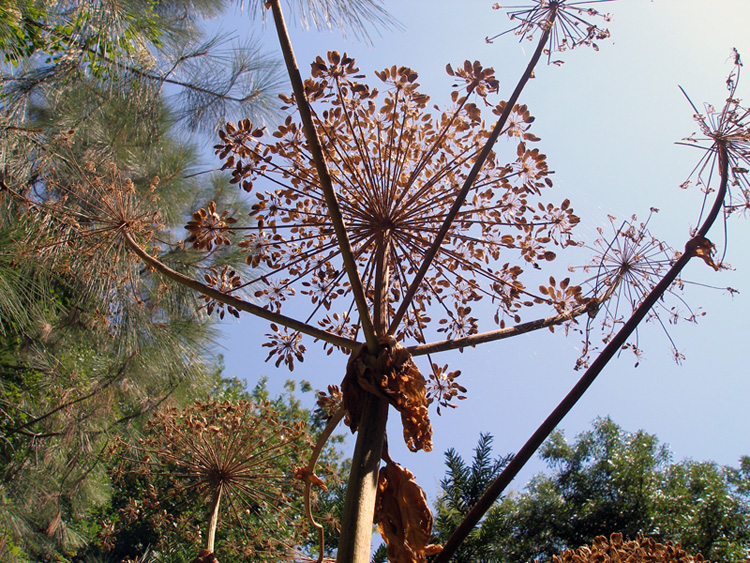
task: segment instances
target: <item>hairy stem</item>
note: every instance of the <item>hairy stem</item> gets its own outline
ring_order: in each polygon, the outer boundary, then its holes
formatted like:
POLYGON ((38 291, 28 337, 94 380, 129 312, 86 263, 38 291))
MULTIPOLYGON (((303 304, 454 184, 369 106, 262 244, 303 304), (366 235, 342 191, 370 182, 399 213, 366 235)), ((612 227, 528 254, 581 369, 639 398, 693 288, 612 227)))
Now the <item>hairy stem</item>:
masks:
POLYGON ((337 558, 338 563, 370 563, 375 500, 377 491, 378 473, 380 458, 384 441, 388 409, 387 401, 371 393, 366 393, 355 446, 342 516, 340 537, 337 558))
MULTIPOLYGON (((377 493, 378 472, 381 454, 385 439, 388 404, 384 398, 367 392, 365 406, 360 422, 342 516, 342 524, 337 561, 341 563, 369 563, 370 557, 373 520, 377 493)), ((375 279, 375 329, 379 335, 383 335, 387 327, 387 311, 389 280, 388 256, 390 243, 387 232, 377 238, 377 253, 375 279)))

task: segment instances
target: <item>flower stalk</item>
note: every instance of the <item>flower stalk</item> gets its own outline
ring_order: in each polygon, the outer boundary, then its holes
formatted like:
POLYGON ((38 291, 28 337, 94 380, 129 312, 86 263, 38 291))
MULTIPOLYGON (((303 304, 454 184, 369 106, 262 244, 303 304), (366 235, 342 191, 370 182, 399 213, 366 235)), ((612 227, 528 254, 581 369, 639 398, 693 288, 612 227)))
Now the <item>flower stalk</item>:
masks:
POLYGON ((420 268, 411 283, 398 310, 392 319, 388 334, 394 334, 409 308, 410 304, 446 237, 461 208, 474 184, 482 168, 489 156, 497 140, 504 129, 508 119, 528 81, 533 77, 534 70, 545 49, 546 44, 553 29, 558 7, 556 3, 549 6, 549 12, 542 35, 524 73, 516 86, 503 111, 476 160, 441 227, 435 237, 432 245, 425 255, 420 268))
POLYGON ((358 347, 358 342, 322 330, 300 321, 240 299, 232 295, 221 292, 196 280, 179 273, 152 256, 136 242, 131 233, 124 231, 122 235, 127 245, 138 257, 155 270, 166 277, 211 298, 230 306, 240 311, 244 311, 272 322, 281 324, 292 329, 337 346, 347 349, 354 349, 358 347))
POLYGON ((220 503, 221 501, 223 487, 221 483, 217 483, 211 500, 210 513, 207 535, 206 550, 211 553, 214 553, 216 531, 218 527, 220 503))
POLYGON ((304 126, 304 131, 317 173, 321 188, 324 194, 328 210, 342 258, 355 300, 363 332, 370 352, 375 353, 378 348, 377 337, 373 325, 364 291, 338 201, 334 191, 330 175, 306 95, 288 32, 280 5, 279 0, 272 0, 270 3, 278 36, 300 115, 304 126))
POLYGON ((571 390, 536 430, 461 522, 444 546, 440 554, 435 558, 434 563, 447 563, 470 533, 542 444, 588 389, 607 364, 621 349, 652 308, 669 288, 690 260, 696 256, 702 256, 700 249, 705 247, 705 236, 715 221, 723 207, 727 191, 729 173, 728 166, 728 150, 725 142, 717 138, 716 143, 721 181, 711 211, 693 237, 687 242, 683 253, 636 309, 628 320, 602 351, 571 390))

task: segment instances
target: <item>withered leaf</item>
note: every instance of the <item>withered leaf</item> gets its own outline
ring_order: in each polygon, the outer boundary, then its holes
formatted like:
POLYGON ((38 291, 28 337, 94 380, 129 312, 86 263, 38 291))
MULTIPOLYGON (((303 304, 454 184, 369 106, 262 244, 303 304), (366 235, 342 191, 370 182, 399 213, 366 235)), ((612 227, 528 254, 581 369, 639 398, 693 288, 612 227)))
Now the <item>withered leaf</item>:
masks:
POLYGON ((699 257, 709 266, 718 271, 721 268, 713 262, 713 255, 715 251, 715 246, 711 241, 704 237, 696 237, 688 242, 687 249, 695 256, 699 257))
POLYGON ((379 471, 378 490, 374 520, 387 546, 388 559, 390 563, 426 563, 426 556, 438 553, 442 547, 428 543, 431 536, 433 518, 428 506, 425 493, 415 481, 415 476, 407 469, 390 461, 379 471))
POLYGON ((341 386, 343 402, 348 414, 347 422, 354 433, 358 427, 365 393, 369 392, 384 398, 400 412, 402 421, 405 442, 411 451, 432 451, 432 429, 427 408, 428 404, 425 379, 416 366, 407 350, 399 345, 392 336, 380 338, 380 353, 376 356, 371 355, 365 346, 356 354, 352 354, 347 366, 347 372, 341 386))

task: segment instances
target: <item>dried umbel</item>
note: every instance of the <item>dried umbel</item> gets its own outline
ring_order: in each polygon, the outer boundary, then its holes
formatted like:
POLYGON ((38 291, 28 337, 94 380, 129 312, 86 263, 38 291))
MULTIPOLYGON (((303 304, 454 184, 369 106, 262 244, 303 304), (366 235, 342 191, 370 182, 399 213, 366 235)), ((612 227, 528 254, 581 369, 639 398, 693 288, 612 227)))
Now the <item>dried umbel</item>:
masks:
POLYGON ((414 475, 408 470, 389 460, 380 470, 378 481, 378 494, 375 511, 375 522, 387 546, 388 561, 392 563, 426 563, 426 557, 438 553, 442 547, 430 543, 433 520, 424 492, 415 481, 414 475))
POLYGON ((230 241, 227 236, 229 229, 232 224, 236 223, 236 219, 229 217, 230 211, 224 210, 220 215, 216 211, 216 203, 212 200, 206 208, 202 208, 193 214, 193 219, 184 226, 191 235, 184 241, 192 244, 195 248, 210 251, 214 245, 231 245, 230 241))
POLYGON ((411 451, 432 451, 432 429, 429 417, 425 378, 421 374, 407 351, 396 343, 394 337, 386 337, 380 339, 380 352, 376 355, 370 354, 365 346, 351 357, 347 367, 347 373, 341 385, 344 406, 347 410, 347 422, 353 432, 358 428, 364 401, 364 393, 372 393, 384 398, 400 412, 405 442, 411 451))
POLYGON ((699 554, 694 556, 688 553, 677 544, 670 542, 662 545, 650 538, 639 537, 633 540, 625 541, 621 533, 612 533, 609 538, 602 536, 596 537, 591 546, 583 546, 576 550, 565 550, 558 555, 553 557, 552 563, 702 563, 705 559, 699 554))
POLYGON ((148 485, 148 494, 128 505, 122 514, 124 523, 145 518, 166 537, 175 532, 196 543, 207 537, 206 556, 213 554, 216 528, 229 521, 244 537, 243 544, 219 546, 227 552, 256 557, 265 552, 277 556, 290 553, 289 547, 300 541, 301 536, 293 536, 301 531, 294 500, 301 495, 300 482, 292 477, 292 465, 302 457, 301 452, 309 446, 303 423, 288 423, 269 405, 244 401, 198 401, 184 409, 169 408, 159 412, 148 423, 149 435, 130 451, 123 445, 118 453, 121 463, 114 476, 135 476, 148 485))
POLYGON ((45 188, 42 198, 33 191, 23 194, 8 189, 6 194, 25 207, 25 214, 35 221, 35 229, 29 229, 25 245, 42 256, 49 258, 59 271, 74 274, 83 283, 97 286, 97 292, 107 300, 118 302, 112 296, 126 286, 138 299, 138 290, 141 286, 141 263, 132 256, 123 240, 122 234, 136 235, 146 243, 152 242, 156 233, 164 229, 158 205, 158 197, 155 193, 160 181, 158 177, 152 179, 149 186, 137 189, 133 181, 122 174, 114 164, 106 163, 98 166, 91 162, 82 166, 71 157, 71 164, 74 169, 76 181, 69 184, 69 177, 55 170, 44 178, 45 188))
MULTIPOLYGON (((581 46, 590 46, 595 50, 599 50, 595 40, 603 40, 610 37, 610 31, 592 22, 592 18, 599 17, 605 22, 610 22, 610 16, 595 9, 593 5, 613 0, 594 0, 566 2, 566 0, 532 0, 531 6, 522 6, 494 4, 493 9, 507 9, 509 18, 516 24, 513 28, 492 37, 487 37, 486 42, 491 43, 497 38, 509 33, 513 33, 523 39, 533 40, 534 33, 538 30, 546 30, 550 25, 550 17, 554 12, 554 21, 545 52, 549 56, 554 52, 561 52, 581 46)), ((554 63, 560 64, 561 60, 554 63)))
MULTIPOLYGON (((579 221, 567 200, 559 205, 541 201, 542 194, 551 184, 545 154, 528 144, 540 140, 528 130, 533 120, 526 106, 515 106, 502 133, 512 159, 505 164, 491 152, 413 298, 406 299, 407 291, 455 202, 457 193, 490 133, 482 118, 482 106, 499 116, 507 106, 504 102, 494 105, 488 99, 498 86, 493 70, 470 62, 447 70, 459 86, 451 93, 452 107, 444 111, 430 109, 429 98, 418 90, 417 74, 407 67, 392 67, 377 73, 383 92, 363 82, 352 58, 331 51, 325 60, 319 57, 313 65, 313 77, 304 83, 343 220, 371 310, 383 312, 384 323, 399 342, 425 342, 431 315, 437 315, 441 337, 451 339, 476 333, 480 322, 471 304, 488 298, 495 307, 487 308, 496 325, 504 326, 506 317, 518 323, 522 307, 551 300, 525 289, 522 264, 534 267, 556 257, 552 248, 570 245, 571 230, 579 221), (395 313, 400 303, 405 309, 403 320, 395 313)), ((328 205, 301 126, 291 115, 271 136, 248 121, 226 125, 215 148, 236 183, 255 194, 254 220, 239 245, 248 252, 247 263, 262 269, 263 274, 248 280, 269 309, 278 311, 295 297, 309 300, 313 308, 307 319, 330 333, 355 339, 361 327, 352 304, 352 289, 342 264, 328 205)), ((270 352, 283 356, 296 355, 280 338, 270 352)), ((293 107, 297 100, 287 96, 286 102, 293 107)))
POLYGON ((719 164, 719 152, 726 153, 728 178, 728 194, 724 206, 725 213, 729 214, 734 212, 747 214, 750 209, 750 133, 750 110, 742 104, 736 93, 742 67, 739 53, 734 49, 734 68, 727 78, 726 83, 728 93, 723 107, 719 109, 710 104, 705 104, 703 112, 699 111, 693 103, 687 98, 695 112, 694 118, 700 129, 700 137, 694 134, 684 139, 684 143, 701 149, 703 153, 691 176, 681 185, 682 189, 693 185, 697 186, 706 195, 703 212, 708 210, 704 207, 710 202, 711 184, 717 181, 719 164))

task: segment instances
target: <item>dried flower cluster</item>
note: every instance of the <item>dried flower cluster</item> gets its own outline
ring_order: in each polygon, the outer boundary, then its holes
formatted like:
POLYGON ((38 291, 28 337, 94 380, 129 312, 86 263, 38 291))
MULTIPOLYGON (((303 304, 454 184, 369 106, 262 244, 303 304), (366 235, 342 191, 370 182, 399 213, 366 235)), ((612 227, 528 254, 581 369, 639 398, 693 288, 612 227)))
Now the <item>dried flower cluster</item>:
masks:
POLYGON ((231 243, 227 236, 227 232, 232 224, 236 223, 236 219, 229 217, 230 211, 225 209, 220 215, 216 211, 216 203, 212 201, 208 204, 207 209, 202 208, 193 214, 193 219, 186 224, 185 228, 191 235, 184 241, 191 244, 196 248, 211 251, 214 245, 230 245, 231 243))
POLYGON ((612 533, 609 538, 602 536, 596 537, 591 546, 583 546, 576 550, 565 550, 558 555, 553 557, 552 563, 702 563, 705 559, 699 554, 694 556, 688 553, 677 544, 670 542, 661 544, 650 538, 639 537, 633 540, 625 541, 621 533, 612 533))
POLYGON ((165 536, 177 530, 198 545, 206 532, 204 520, 216 502, 219 523, 227 519, 243 534, 245 542, 221 548, 250 558, 265 553, 284 553, 300 539, 285 537, 281 531, 287 523, 293 530, 298 522, 292 502, 301 496, 298 481, 292 477, 292 464, 306 447, 304 427, 299 424, 288 425, 270 406, 243 401, 198 401, 182 410, 168 408, 156 414, 148 423, 149 434, 132 453, 122 444, 116 452, 121 462, 114 476, 136 476, 148 484, 148 494, 133 500, 123 509, 121 526, 145 518, 165 536))
POLYGON ((67 177, 58 181, 57 172, 45 177, 45 190, 40 198, 32 192, 22 194, 8 190, 11 196, 25 205, 29 216, 34 218, 37 228, 29 230, 29 239, 25 241, 28 248, 48 257, 61 269, 75 270, 77 277, 86 283, 99 285, 98 290, 103 295, 128 287, 134 292, 140 284, 141 265, 130 253, 122 237, 123 234, 135 234, 148 244, 163 227, 155 193, 159 183, 159 177, 153 178, 149 187, 139 193, 131 178, 123 177, 113 163, 98 167, 91 162, 81 166, 71 158, 77 181, 69 184, 67 177), (59 252, 62 247, 68 252, 59 252))
MULTIPOLYGON (((453 204, 457 191, 489 134, 481 117, 482 104, 499 116, 506 104, 491 105, 487 98, 498 86, 492 70, 472 62, 448 71, 462 86, 451 93, 453 107, 436 115, 430 113, 428 96, 419 92, 414 70, 394 66, 377 74, 385 90, 381 104, 379 90, 359 81, 361 77, 352 58, 333 52, 313 63, 313 77, 305 83, 305 92, 313 105, 315 121, 367 297, 373 307, 382 264, 387 269, 385 315, 391 319, 453 204)), ((556 258, 552 247, 570 245, 571 230, 579 221, 567 201, 557 205, 539 201, 543 191, 551 185, 545 154, 527 144, 540 140, 527 130, 533 121, 525 105, 514 107, 504 133, 508 143, 515 143, 514 159, 504 165, 493 152, 477 179, 399 327, 392 327, 396 340, 424 342, 431 315, 438 315, 439 332, 449 339, 477 333, 479 321, 470 304, 486 298, 493 302, 496 322, 503 325, 506 317, 518 322, 520 308, 548 299, 526 291, 519 262, 533 266, 556 258)), ((226 127, 216 150, 235 182, 258 197, 252 213, 256 222, 238 244, 248 252, 247 263, 263 269, 262 275, 243 283, 258 288, 255 295, 277 311, 298 292, 314 306, 308 319, 331 333, 353 338, 359 330, 348 281, 339 258, 339 247, 301 126, 290 117, 269 137, 246 120, 226 127)), ((270 351, 291 366, 298 351, 287 334, 277 334, 270 351)), ((288 97, 285 102, 294 106, 295 98, 288 97)))
POLYGON ((719 110, 709 104, 705 104, 705 111, 701 112, 690 102, 695 112, 694 118, 698 124, 702 137, 692 135, 683 141, 704 151, 700 161, 689 178, 680 186, 684 188, 694 184, 702 190, 708 200, 709 194, 714 188, 708 188, 718 179, 719 144, 726 150, 728 171, 730 176, 728 188, 729 195, 724 206, 725 214, 736 212, 747 214, 750 209, 750 180, 747 176, 750 172, 750 110, 741 105, 741 100, 735 95, 742 67, 742 63, 738 52, 734 49, 734 68, 726 80, 728 94, 724 106, 719 110))
MULTIPOLYGON (((555 21, 547 43, 545 53, 549 57, 552 52, 562 52, 580 46, 589 46, 598 51, 598 47, 594 40, 604 40, 610 37, 610 31, 591 23, 590 17, 599 17, 606 22, 610 22, 610 16, 600 12, 590 6, 603 2, 609 2, 613 0, 590 0, 578 2, 566 2, 566 0, 532 0, 531 6, 502 6, 498 3, 493 5, 493 9, 507 9, 510 20, 518 23, 514 27, 492 37, 487 37, 486 42, 491 43, 501 36, 512 33, 523 39, 533 40, 533 36, 537 29, 544 30, 549 27, 549 20, 551 13, 555 13, 555 21)), ((561 64, 561 61, 554 61, 554 64, 561 64)))

